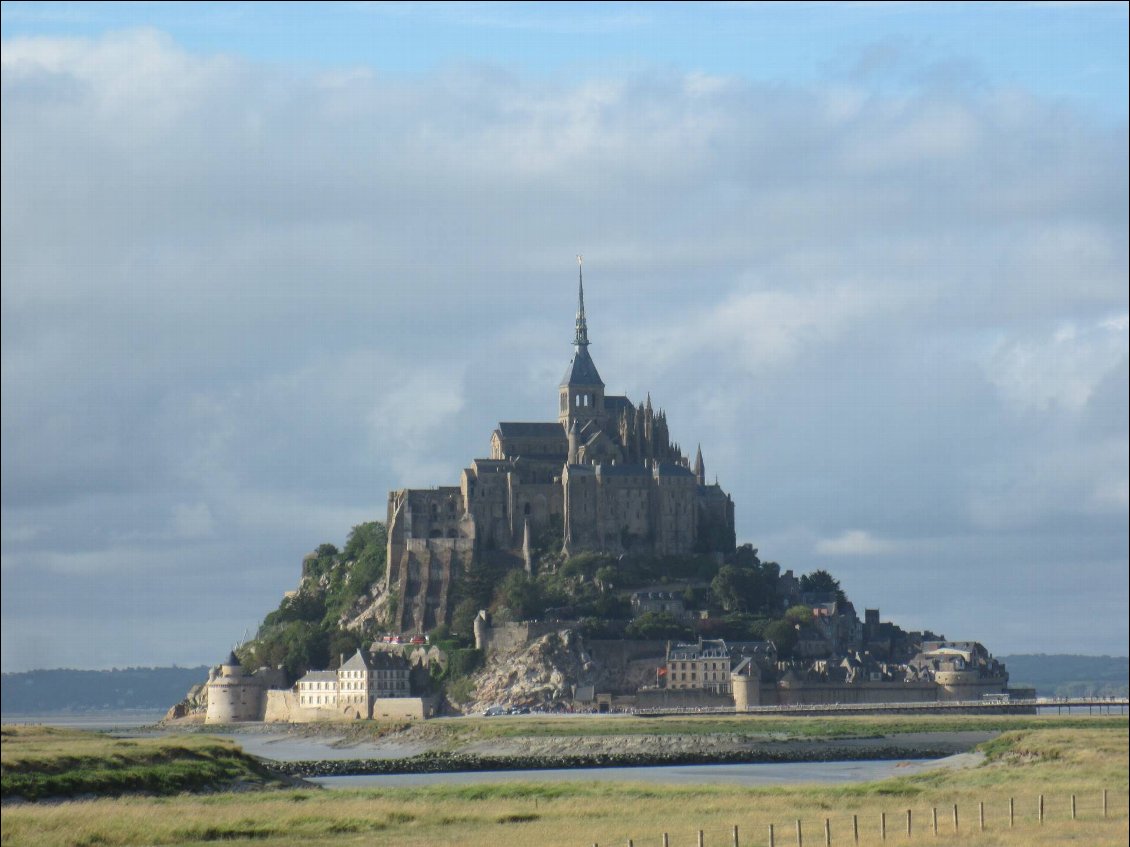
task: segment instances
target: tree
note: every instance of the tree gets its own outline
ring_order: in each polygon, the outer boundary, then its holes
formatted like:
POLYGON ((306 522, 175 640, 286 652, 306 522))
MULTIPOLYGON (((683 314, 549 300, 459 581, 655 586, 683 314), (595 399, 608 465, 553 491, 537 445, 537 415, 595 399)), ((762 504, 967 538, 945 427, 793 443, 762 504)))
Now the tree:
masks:
POLYGON ((813 609, 805 605, 799 604, 789 608, 785 614, 785 620, 792 624, 806 625, 812 623, 813 617, 813 609))
POLYGON ((744 612, 747 608, 746 596, 748 592, 748 586, 744 571, 731 565, 724 565, 712 581, 710 586, 715 602, 724 610, 730 612, 744 612))
POLYGON ((474 621, 481 607, 473 598, 468 597, 460 601, 455 607, 452 613, 450 629, 453 633, 465 639, 474 638, 474 621))
POLYGON ((725 611, 770 614, 776 613, 779 609, 777 587, 779 579, 779 567, 774 563, 761 563, 756 557, 756 551, 741 558, 744 563, 739 565, 728 564, 721 567, 711 584, 711 590, 717 604, 725 611))
POLYGON ((496 593, 496 604, 508 608, 517 620, 528 620, 540 617, 545 607, 540 587, 537 581, 530 578, 523 570, 511 570, 503 580, 496 593))
POLYGON ((635 619, 628 625, 625 634, 629 639, 650 640, 689 639, 692 634, 691 629, 669 612, 646 612, 635 619))
POLYGON ((798 639, 796 625, 784 619, 774 621, 766 626, 764 632, 764 639, 774 643, 779 657, 784 658, 791 658, 793 650, 798 639))
POLYGON ((825 594, 834 595, 837 602, 846 602, 846 596, 842 589, 839 581, 834 578, 830 573, 823 569, 819 569, 809 574, 802 575, 800 579, 800 590, 805 593, 825 594))

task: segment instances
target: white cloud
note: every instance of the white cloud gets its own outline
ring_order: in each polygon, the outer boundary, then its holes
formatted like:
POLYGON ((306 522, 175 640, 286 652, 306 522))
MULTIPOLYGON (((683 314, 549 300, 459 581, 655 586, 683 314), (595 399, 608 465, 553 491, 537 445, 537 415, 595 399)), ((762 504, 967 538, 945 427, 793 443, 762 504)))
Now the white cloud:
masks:
MULTIPOLYGON (((386 491, 402 485, 454 484, 499 419, 553 419, 556 384, 570 354, 576 252, 584 252, 594 356, 611 391, 651 392, 686 447, 701 441, 709 470, 733 494, 743 538, 799 574, 811 555, 879 557, 926 537, 965 536, 1008 568, 1032 559, 1010 532, 1035 526, 1066 550, 1091 545, 1094 563, 1124 560, 1126 513, 1127 131, 1024 94, 958 86, 887 95, 864 84, 801 87, 668 72, 545 81, 477 65, 394 79, 364 68, 299 69, 189 54, 157 32, 136 31, 95 39, 16 39, 3 42, 2 310, 4 643, 48 572, 90 579, 42 601, 57 610, 110 602, 146 567, 198 580, 182 597, 207 598, 207 584, 243 573, 253 618, 294 582, 300 553, 384 512, 386 491), (181 534, 181 559, 161 558, 172 533, 181 534), (822 527, 868 527, 821 539, 822 527)), ((908 587, 882 601, 892 608, 919 602, 908 587)), ((934 564, 951 567, 957 554, 940 550, 934 564)))
POLYGON ((999 341, 984 364, 987 376, 1010 405, 1020 412, 1037 411, 1077 412, 1086 407, 1096 388, 1109 373, 1125 363, 1130 353, 1130 337, 1127 333, 1127 315, 1101 319, 1087 327, 1065 322, 1047 337, 1031 339, 1013 339, 999 341))
POLYGON ((877 537, 864 530, 848 530, 836 537, 818 540, 815 546, 815 552, 820 555, 835 556, 864 556, 888 554, 897 550, 898 546, 895 542, 877 537))

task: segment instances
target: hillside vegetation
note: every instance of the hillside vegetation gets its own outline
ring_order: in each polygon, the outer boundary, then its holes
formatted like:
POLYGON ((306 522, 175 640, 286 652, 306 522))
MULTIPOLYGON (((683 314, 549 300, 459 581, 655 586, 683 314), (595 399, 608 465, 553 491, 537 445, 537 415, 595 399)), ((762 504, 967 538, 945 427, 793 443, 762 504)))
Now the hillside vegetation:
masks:
MULTIPOLYGON (((453 582, 451 623, 438 626, 429 635, 453 660, 439 681, 457 701, 468 697, 467 676, 483 660, 473 648, 473 621, 480 609, 489 610, 494 621, 547 619, 576 621, 579 634, 592 638, 666 639, 723 638, 734 640, 773 640, 780 656, 787 659, 798 636, 798 626, 812 619, 810 607, 789 603, 799 592, 846 600, 838 579, 819 569, 787 584, 777 562, 763 562, 752 545, 741 545, 721 563, 709 555, 663 556, 632 554, 617 557, 585 552, 572 557, 562 557, 560 533, 545 531, 532 540, 537 574, 531 575, 507 557, 488 557, 453 582), (710 610, 709 617, 680 618, 671 614, 650 612, 635 616, 628 599, 631 590, 656 586, 677 594, 689 609, 710 610)), ((236 650, 246 667, 282 666, 293 681, 310 669, 335 668, 338 660, 387 631, 387 613, 397 599, 383 594, 387 533, 382 522, 355 525, 342 549, 326 542, 305 558, 300 582, 263 621, 254 638, 236 650)))

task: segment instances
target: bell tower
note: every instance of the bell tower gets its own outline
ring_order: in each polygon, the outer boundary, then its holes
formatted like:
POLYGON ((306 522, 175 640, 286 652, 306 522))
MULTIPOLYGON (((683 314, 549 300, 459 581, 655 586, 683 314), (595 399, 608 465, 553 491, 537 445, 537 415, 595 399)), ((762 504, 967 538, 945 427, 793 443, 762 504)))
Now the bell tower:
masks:
POLYGON ((578 307, 575 324, 574 355, 559 386, 559 423, 569 432, 574 422, 580 427, 591 420, 602 421, 606 416, 604 404, 604 385, 588 351, 589 343, 583 293, 583 258, 578 254, 578 307))

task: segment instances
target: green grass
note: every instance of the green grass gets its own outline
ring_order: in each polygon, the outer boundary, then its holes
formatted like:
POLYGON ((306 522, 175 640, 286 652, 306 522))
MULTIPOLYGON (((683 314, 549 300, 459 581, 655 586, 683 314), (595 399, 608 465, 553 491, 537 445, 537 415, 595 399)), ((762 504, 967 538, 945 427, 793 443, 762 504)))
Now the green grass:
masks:
MULTIPOLYGON (((986 763, 966 770, 937 770, 869 783, 755 788, 728 785, 537 781, 470 784, 437 784, 422 788, 254 791, 168 796, 134 795, 74 802, 6 804, 0 824, 3 847, 207 845, 220 841, 278 847, 302 843, 303 847, 392 844, 402 847, 498 847, 505 844, 535 844, 539 847, 660 842, 661 833, 670 832, 672 845, 692 844, 701 828, 709 845, 730 843, 732 825, 742 826, 742 844, 764 844, 768 823, 776 824, 777 844, 788 843, 797 818, 805 822, 805 843, 822 843, 824 819, 831 820, 835 844, 850 844, 851 815, 859 815, 863 844, 877 844, 879 815, 887 815, 889 841, 947 847, 968 844, 1007 847, 1042 845, 1126 845, 1128 837, 1127 719, 1010 719, 1006 733, 982 746, 986 763), (913 810, 916 826, 914 842, 907 842, 901 830, 907 809, 913 810), (980 802, 986 808, 987 832, 973 832, 980 802), (954 834, 950 820, 954 804, 961 809, 963 831, 954 834), (1047 819, 1041 826, 1034 815, 1040 795, 1046 798, 1047 819), (943 824, 937 838, 926 830, 934 809, 943 824), (1109 790, 1109 817, 1103 820, 1099 805, 1103 789, 1109 790), (1016 828, 1007 828, 1008 800, 1016 803, 1016 828), (1079 821, 1069 820, 1071 795, 1078 796, 1079 821)), ((114 741, 103 736, 51 731, 21 751, 4 735, 4 764, 38 758, 84 757, 114 741)), ((944 730, 982 729, 997 718, 945 720, 944 730)), ((170 749, 196 749, 183 739, 168 739, 170 749)), ((913 721, 912 731, 940 728, 913 721)), ((193 739, 207 749, 215 742, 202 736, 193 739)))
POLYGON ((128 793, 173 794, 188 791, 220 790, 237 784, 263 786, 279 783, 259 761, 247 755, 234 743, 207 737, 127 740, 73 730, 37 726, 0 728, 0 795, 5 801, 17 797, 31 800, 89 795, 114 796, 128 793))

